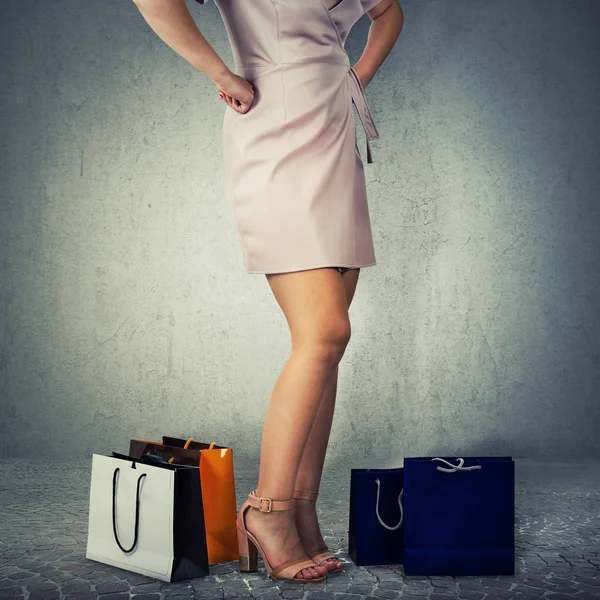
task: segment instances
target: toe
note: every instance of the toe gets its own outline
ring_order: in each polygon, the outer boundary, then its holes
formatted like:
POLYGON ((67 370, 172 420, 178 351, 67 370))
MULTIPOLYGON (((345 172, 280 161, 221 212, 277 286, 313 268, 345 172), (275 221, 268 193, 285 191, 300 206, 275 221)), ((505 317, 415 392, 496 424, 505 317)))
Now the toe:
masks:
POLYGON ((331 559, 327 559, 322 563, 322 567, 323 566, 329 570, 332 570, 337 568, 338 561, 334 558, 329 558, 331 559))
POLYGON ((330 558, 332 559, 328 559, 323 563, 329 572, 339 569, 342 567, 342 563, 336 558, 330 558))

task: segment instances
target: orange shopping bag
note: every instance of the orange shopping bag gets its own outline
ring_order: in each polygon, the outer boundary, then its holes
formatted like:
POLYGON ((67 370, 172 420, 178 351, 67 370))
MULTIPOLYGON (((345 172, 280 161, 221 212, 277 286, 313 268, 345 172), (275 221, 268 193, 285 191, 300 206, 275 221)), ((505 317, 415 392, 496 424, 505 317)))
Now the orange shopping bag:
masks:
POLYGON ((138 458, 147 453, 157 454, 176 464, 199 466, 209 565, 230 561, 239 560, 236 524, 237 514, 232 452, 232 448, 219 446, 214 443, 209 444, 196 442, 191 437, 187 440, 162 435, 162 442, 130 439, 129 455, 138 458))

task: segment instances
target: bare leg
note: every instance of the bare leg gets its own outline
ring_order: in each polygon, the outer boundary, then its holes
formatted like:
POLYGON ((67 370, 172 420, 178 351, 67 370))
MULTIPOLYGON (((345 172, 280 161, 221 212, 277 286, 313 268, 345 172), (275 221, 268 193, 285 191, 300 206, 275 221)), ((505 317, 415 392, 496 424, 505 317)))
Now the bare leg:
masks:
MULTIPOLYGON (((260 497, 268 497, 278 500, 286 500, 293 497, 299 465, 327 385, 344 353, 350 337, 350 326, 345 287, 337 269, 323 268, 296 272, 267 275, 267 280, 287 320, 291 334, 291 354, 275 385, 267 411, 262 440, 259 479, 256 494, 260 497)), ((295 511, 263 513, 255 509, 246 513, 246 526, 258 538, 274 567, 287 561, 305 556, 305 552, 295 525, 295 511)), ((327 567, 310 567, 297 575, 307 579, 325 574, 327 567)))
MULTIPOLYGON (((321 477, 335 409, 338 374, 337 364, 323 395, 322 401, 306 445, 299 468, 295 488, 307 490, 318 490, 320 485, 321 477)), ((325 546, 319 527, 315 502, 300 499, 296 499, 296 524, 302 543, 307 552, 313 552, 325 546)), ((342 277, 345 288, 348 308, 350 307, 357 285, 360 269, 343 272, 342 277)), ((334 557, 320 563, 331 570, 341 567, 342 563, 334 557)))

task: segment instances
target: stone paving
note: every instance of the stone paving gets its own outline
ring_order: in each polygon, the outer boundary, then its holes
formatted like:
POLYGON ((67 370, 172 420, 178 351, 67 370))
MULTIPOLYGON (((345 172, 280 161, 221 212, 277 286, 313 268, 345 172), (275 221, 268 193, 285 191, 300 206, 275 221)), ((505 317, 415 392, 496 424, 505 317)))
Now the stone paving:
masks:
MULTIPOLYGON (((168 583, 85 559, 91 458, 67 464, 19 459, 0 459, 0 598, 32 600, 126 600, 171 600, 239 598, 329 600, 395 599, 416 600, 496 600, 513 598, 523 600, 600 599, 600 460, 547 463, 516 459, 516 567, 514 576, 480 577, 423 577, 405 576, 401 565, 356 567, 347 555, 347 529, 350 468, 326 468, 318 506, 320 522, 326 542, 345 564, 345 572, 330 576, 326 581, 302 584, 278 582, 267 577, 261 559, 258 573, 241 575, 236 561, 212 566, 208 577, 168 583)), ((235 470, 238 507, 256 483, 256 464, 235 457, 235 470)))

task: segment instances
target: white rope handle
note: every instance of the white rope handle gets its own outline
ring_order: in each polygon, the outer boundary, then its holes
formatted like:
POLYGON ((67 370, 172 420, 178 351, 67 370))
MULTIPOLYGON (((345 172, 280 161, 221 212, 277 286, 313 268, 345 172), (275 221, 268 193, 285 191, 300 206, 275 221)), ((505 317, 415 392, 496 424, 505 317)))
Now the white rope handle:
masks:
POLYGON ((380 483, 379 479, 376 479, 377 489, 376 510, 376 514, 377 518, 382 526, 391 531, 397 530, 401 526, 403 519, 403 509, 402 504, 403 488, 398 497, 398 501, 400 509, 400 519, 397 525, 392 527, 383 522, 379 514, 379 505, 380 487, 380 483))
POLYGON ((437 457, 430 460, 435 461, 435 460, 443 462, 451 468, 445 468, 437 465, 437 470, 448 472, 455 472, 459 470, 466 471, 466 470, 481 469, 481 465, 475 465, 467 467, 463 467, 464 462, 464 458, 458 458, 455 460, 459 461, 459 465, 453 465, 449 462, 442 458, 437 457))

